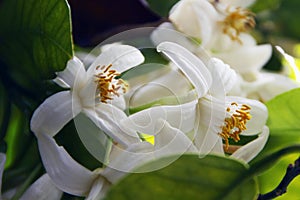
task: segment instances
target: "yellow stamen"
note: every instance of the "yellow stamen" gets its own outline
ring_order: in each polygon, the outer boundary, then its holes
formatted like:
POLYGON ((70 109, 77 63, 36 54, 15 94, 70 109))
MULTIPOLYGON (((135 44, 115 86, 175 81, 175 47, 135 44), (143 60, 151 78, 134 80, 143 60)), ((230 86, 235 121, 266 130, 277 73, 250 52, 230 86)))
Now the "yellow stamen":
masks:
POLYGON ((243 43, 242 42, 239 37, 240 33, 245 32, 247 32, 249 28, 250 29, 255 27, 254 13, 250 12, 249 10, 243 9, 239 7, 235 9, 232 11, 230 11, 230 7, 229 6, 226 10, 226 15, 225 20, 221 22, 223 25, 223 33, 228 35, 233 41, 238 41, 239 43, 243 43))
POLYGON ((99 93, 98 96, 101 102, 106 104, 108 100, 112 100, 114 95, 115 96, 119 97, 121 92, 123 94, 127 92, 128 85, 124 80, 120 79, 116 79, 116 77, 121 75, 116 70, 110 69, 113 65, 111 64, 107 66, 97 66, 96 68, 97 70, 101 70, 96 76, 95 74, 96 79, 95 81, 97 85, 97 89, 99 93))
POLYGON ((247 129, 246 125, 247 121, 251 119, 251 115, 250 113, 251 107, 247 105, 243 105, 239 107, 237 103, 234 102, 230 105, 238 108, 234 109, 228 107, 226 110, 230 115, 230 117, 226 117, 224 121, 224 125, 221 127, 221 131, 219 134, 225 142, 225 149, 228 149, 229 145, 229 139, 233 139, 236 143, 240 140, 240 136, 239 136, 241 132, 247 129), (231 110, 235 111, 233 113, 229 113, 230 111, 231 110))

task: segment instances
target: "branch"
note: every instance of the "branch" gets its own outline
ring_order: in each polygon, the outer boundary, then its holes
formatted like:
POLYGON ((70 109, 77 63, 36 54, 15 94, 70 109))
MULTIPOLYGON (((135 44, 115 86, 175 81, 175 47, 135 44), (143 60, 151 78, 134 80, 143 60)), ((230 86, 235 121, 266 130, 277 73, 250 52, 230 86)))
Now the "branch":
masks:
POLYGON ((267 200, 275 198, 287 192, 287 188, 291 181, 300 174, 300 157, 294 162, 294 166, 293 164, 290 164, 287 168, 286 173, 279 185, 272 191, 268 193, 259 195, 258 200, 267 200))

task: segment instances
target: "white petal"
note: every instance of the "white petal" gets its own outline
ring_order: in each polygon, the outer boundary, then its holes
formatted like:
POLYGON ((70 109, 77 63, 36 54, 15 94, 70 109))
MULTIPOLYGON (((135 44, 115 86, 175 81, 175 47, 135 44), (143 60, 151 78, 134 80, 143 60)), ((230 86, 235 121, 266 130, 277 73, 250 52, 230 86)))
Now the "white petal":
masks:
POLYGON ((131 128, 141 133, 152 135, 156 134, 155 130, 156 124, 158 119, 163 119, 167 121, 174 127, 178 128, 184 132, 188 132, 192 130, 194 125, 195 117, 195 113, 196 105, 197 101, 193 101, 188 103, 179 105, 169 106, 158 106, 149 108, 136 113, 121 121, 122 124, 131 128))
POLYGON ((55 81, 55 82, 63 87, 65 87, 65 85, 67 85, 72 88, 76 79, 78 79, 77 81, 83 82, 85 79, 86 72, 83 64, 78 58, 74 56, 71 60, 68 61, 67 66, 64 71, 58 72, 57 74, 57 78, 53 80, 55 81))
POLYGON ((170 164, 177 159, 185 152, 197 152, 197 149, 193 145, 191 140, 183 133, 177 129, 170 127, 166 121, 162 120, 158 120, 157 128, 159 128, 157 137, 155 142, 154 147, 146 142, 142 142, 134 144, 125 150, 123 150, 115 146, 111 155, 111 161, 108 166, 101 174, 113 183, 117 182, 121 178, 128 172, 142 173, 156 170, 166 166, 170 164), (169 159, 165 159, 164 162, 158 163, 147 168, 143 168, 137 169, 137 167, 142 165, 150 161, 171 155, 179 155, 169 159))
POLYGON ((151 35, 151 39, 156 46, 161 43, 167 41, 176 43, 184 47, 190 51, 194 52, 197 42, 195 41, 193 41, 193 39, 183 33, 181 33, 175 30, 175 28, 171 23, 167 22, 163 23, 153 31, 151 35))
POLYGON ((185 76, 177 70, 170 70, 170 72, 154 80, 147 82, 134 90, 129 98, 129 107, 136 107, 140 106, 168 97, 174 97, 174 101, 180 101, 178 103, 182 103, 180 97, 187 94, 192 88, 191 84, 188 81, 185 76))
POLYGON ((210 71, 213 78, 212 86, 211 87, 209 91, 210 91, 211 95, 217 97, 221 95, 224 97, 233 87, 236 84, 237 78, 236 72, 232 69, 231 70, 230 66, 224 63, 220 60, 216 58, 212 58, 209 63, 208 66, 209 71, 210 71))
POLYGON ((102 177, 98 177, 100 178, 97 178, 93 185, 93 186, 86 200, 98 200, 103 199, 103 198, 107 192, 110 186, 110 183, 102 177))
POLYGON ((271 45, 267 45, 246 46, 241 47, 236 49, 232 51, 219 53, 213 55, 219 58, 229 65, 238 72, 243 74, 259 70, 265 65, 270 58, 272 53, 272 49, 271 45))
POLYGON ((61 197, 63 193, 63 192, 56 187, 52 182, 50 178, 47 174, 45 174, 42 176, 31 185, 22 196, 20 199, 21 200, 59 200, 61 197))
POLYGON ((198 38, 202 40, 202 45, 206 45, 210 40, 213 33, 214 26, 218 15, 215 9, 212 4, 205 0, 187 0, 183 1, 179 1, 172 9, 170 13, 169 18, 178 30, 190 36, 198 38))
POLYGON ((31 130, 37 135, 42 134, 40 133, 47 134, 53 136, 57 134, 71 119, 79 113, 81 109, 75 99, 72 101, 72 93, 69 91, 64 91, 55 94, 46 99, 35 111, 32 117, 31 122, 31 130))
POLYGON ((107 66, 111 64, 112 64, 111 70, 112 69, 114 69, 121 73, 144 62, 144 57, 138 49, 134 47, 126 45, 114 45, 107 50, 100 54, 96 59, 93 64, 89 67, 88 72, 88 77, 91 77, 96 74, 96 67, 99 66, 107 66))
POLYGON ((6 155, 4 153, 0 153, 0 200, 2 195, 1 194, 2 183, 2 179, 4 168, 4 167, 6 160, 6 155))
POLYGON ((241 7, 243 8, 251 6, 256 0, 222 0, 219 2, 227 4, 229 6, 241 7))
POLYGON ((195 144, 199 151, 200 155, 206 155, 212 152, 216 145, 220 143, 221 138, 219 134, 224 123, 225 117, 225 100, 221 99, 214 98, 213 96, 207 96, 200 99, 198 104, 197 111, 197 115, 195 127, 195 144))
POLYGON ((109 104, 105 104, 101 103, 94 109, 96 110, 89 109, 85 109, 84 112, 94 123, 116 142, 126 147, 131 144, 140 141, 138 136, 135 131, 127 127, 126 124, 124 127, 120 122, 120 121, 126 118, 128 118, 127 117, 123 111, 114 106, 109 104))
POLYGON ((210 87, 211 83, 212 83, 212 79, 210 74, 203 62, 190 52, 176 43, 166 42, 164 42, 157 46, 157 51, 162 52, 173 62, 175 63, 180 70, 184 73, 195 88, 199 98, 205 95, 210 87))
POLYGON ((52 180, 56 187, 57 187, 63 191, 71 194, 76 195, 82 196, 86 195, 89 191, 96 176, 90 171, 75 161, 67 152, 64 148, 57 145, 55 140, 47 135, 41 134, 38 137, 38 144, 41 157, 46 171, 52 180))
POLYGON ((292 89, 298 88, 300 86, 299 83, 298 83, 287 77, 286 76, 274 73, 267 73, 261 72, 260 75, 259 79, 265 80, 268 79, 270 80, 261 87, 258 89, 257 87, 257 91, 262 100, 265 102, 271 99, 280 94, 288 91, 292 89))
POLYGON ((232 154, 231 156, 243 161, 248 162, 252 160, 264 147, 268 139, 269 133, 269 128, 266 126, 264 126, 263 130, 262 128, 262 133, 254 140, 243 146, 232 154))
POLYGON ((241 97, 228 96, 226 99, 226 101, 228 105, 233 102, 235 102, 239 104, 245 104, 251 107, 250 114, 252 116, 250 120, 248 121, 246 125, 247 129, 240 134, 245 135, 255 135, 262 131, 262 129, 266 123, 268 116, 268 111, 266 106, 262 103, 256 100, 249 99, 241 97))

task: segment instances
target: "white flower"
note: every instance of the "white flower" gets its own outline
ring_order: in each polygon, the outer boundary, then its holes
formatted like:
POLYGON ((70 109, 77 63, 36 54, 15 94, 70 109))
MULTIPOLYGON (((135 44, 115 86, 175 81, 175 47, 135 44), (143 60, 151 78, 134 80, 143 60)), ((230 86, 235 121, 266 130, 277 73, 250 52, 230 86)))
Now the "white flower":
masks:
MULTIPOLYGON (((25 192, 21 197, 20 200, 33 200, 31 199, 40 200, 48 199, 55 200, 59 200, 60 199, 62 195, 62 191, 55 187, 54 185, 47 174, 45 174, 42 176, 33 183, 25 192)), ((2 177, 6 158, 5 154, 1 153, 0 154, 0 200, 5 199, 7 198, 1 195, 2 181, 2 177)))
MULTIPOLYGON (((109 158, 109 164, 105 167, 90 171, 75 161, 66 151, 63 147, 58 146, 55 140, 47 134, 40 134, 37 136, 41 157, 46 170, 54 183, 59 189, 71 194, 81 196, 87 196, 87 199, 99 199, 104 197, 110 186, 118 181, 129 172, 145 172, 155 170, 165 166, 155 166, 155 168, 147 169, 135 170, 138 166, 155 159, 165 156, 184 153, 186 151, 195 151, 195 147, 193 147, 190 140, 180 131, 169 126, 168 123, 162 120, 157 120, 157 126, 154 146, 147 142, 141 142, 132 144, 124 150, 117 145, 113 145, 112 151, 109 158)), ((174 160, 170 160, 171 163, 174 160)))
POLYGON ((226 63, 238 72, 242 74, 255 73, 268 61, 271 55, 272 51, 271 45, 257 45, 255 40, 251 35, 246 33, 247 30, 255 25, 253 14, 245 9, 243 8, 254 2, 250 1, 237 0, 229 3, 229 1, 212 1, 210 2, 206 0, 181 0, 174 6, 170 12, 169 18, 172 24, 163 24, 153 33, 152 37, 153 41, 157 44, 164 41, 169 41, 179 43, 197 55, 202 53, 201 47, 208 51, 211 56, 222 59, 226 63), (193 39, 182 39, 182 36, 179 36, 174 33, 169 37, 164 36, 169 29, 178 31, 193 39))
MULTIPOLYGON (((203 60, 204 63, 186 49, 174 43, 169 42, 165 42, 158 45, 157 50, 160 51, 179 67, 191 82, 198 96, 198 100, 195 111, 195 118, 194 127, 195 135, 194 142, 201 154, 207 154, 214 150, 223 152, 223 147, 222 138, 225 142, 225 149, 229 148, 228 141, 230 138, 237 142, 240 140, 240 135, 256 135, 263 132, 264 136, 258 141, 263 147, 267 139, 268 131, 263 131, 268 115, 265 105, 256 100, 252 100, 240 97, 226 96, 236 82, 236 74, 230 67, 219 60, 214 58, 207 60, 203 60)), ((248 159, 252 158, 263 148, 260 148, 250 153, 246 152, 248 159)), ((190 104, 190 111, 194 108, 195 104, 190 104)))
MULTIPOLYGON (((239 141, 238 134, 257 134, 260 136, 252 142, 241 147, 236 145, 232 151, 233 146, 224 144, 228 151, 237 153, 232 156, 236 156, 247 162, 260 152, 267 140, 269 132, 268 128, 264 128, 267 116, 266 107, 259 102, 243 98, 226 96, 226 94, 236 82, 236 74, 226 65, 220 60, 207 58, 202 61, 182 47, 174 43, 166 42, 161 44, 157 47, 158 51, 162 51, 186 76, 191 82, 194 88, 190 93, 196 93, 193 100, 187 103, 176 105, 166 105, 153 107, 142 110, 131 115, 127 118, 119 122, 125 125, 136 130, 140 133, 147 133, 155 127, 157 119, 164 119, 173 127, 179 129, 188 135, 193 141, 197 147, 200 154, 206 154, 212 151, 220 153, 223 153, 222 137, 227 141, 234 136, 225 131, 222 135, 223 128, 226 123, 230 123, 232 115, 234 120, 239 120, 238 124, 234 124, 239 127, 231 127, 231 129, 244 129, 240 132, 236 132, 235 139, 239 141), (245 111, 245 115, 238 113, 245 111), (247 127, 243 126, 247 121, 247 127), (196 134, 189 134, 194 131, 196 134), (247 119, 252 115, 252 119, 247 119)), ((178 79, 171 79, 164 82, 164 87, 167 88, 177 84, 178 79)), ((147 94, 147 89, 145 89, 143 94, 147 94)))
POLYGON ((116 77, 123 72, 142 63, 145 59, 138 49, 127 45, 113 45, 100 54, 89 68, 86 70, 80 60, 75 57, 68 62, 65 70, 57 73, 56 83, 65 88, 70 88, 70 90, 59 92, 46 99, 35 111, 31 120, 31 129, 37 136, 42 133, 53 136, 65 125, 73 118, 81 112, 87 115, 96 125, 117 142, 125 146, 133 142, 137 142, 138 138, 135 134, 129 135, 131 131, 118 125, 117 120, 126 117, 125 113, 118 107, 124 107, 124 101, 122 94, 126 92, 127 88, 127 84, 121 79, 116 77))

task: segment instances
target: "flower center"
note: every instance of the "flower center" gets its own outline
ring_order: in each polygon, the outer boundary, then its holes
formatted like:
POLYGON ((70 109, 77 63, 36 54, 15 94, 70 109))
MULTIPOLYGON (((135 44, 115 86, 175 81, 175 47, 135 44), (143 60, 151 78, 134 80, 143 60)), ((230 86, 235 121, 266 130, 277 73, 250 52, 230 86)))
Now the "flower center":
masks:
POLYGON ((223 33, 228 35, 233 41, 237 41, 240 43, 242 43, 239 37, 240 33, 248 31, 248 29, 254 28, 255 25, 254 14, 248 10, 240 8, 240 7, 235 9, 231 12, 229 6, 226 10, 226 16, 224 20, 222 22, 224 26, 223 29, 223 33))
POLYGON ((114 95, 119 97, 121 93, 123 94, 127 92, 128 85, 124 80, 119 78, 117 79, 116 77, 122 75, 115 70, 109 68, 113 67, 111 63, 110 65, 106 66, 97 66, 96 70, 101 70, 96 76, 95 74, 96 79, 95 81, 97 85, 97 89, 99 93, 98 97, 102 103, 107 103, 107 100, 112 100, 114 95))
POLYGON ((221 128, 221 133, 219 133, 219 134, 225 142, 225 149, 228 149, 229 145, 229 140, 230 138, 237 142, 241 139, 240 138, 239 136, 241 132, 247 129, 246 126, 247 121, 251 119, 251 115, 250 113, 251 107, 245 104, 241 105, 241 106, 234 102, 226 109, 226 110, 230 117, 226 117, 224 121, 224 125, 221 128))

